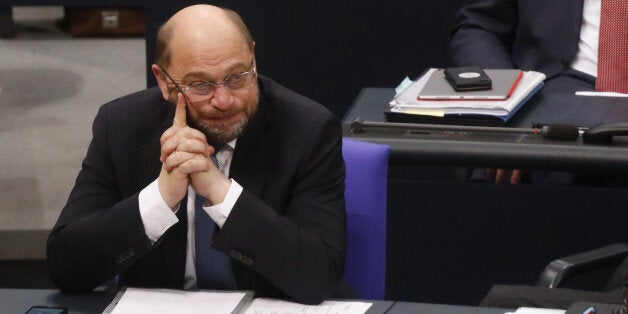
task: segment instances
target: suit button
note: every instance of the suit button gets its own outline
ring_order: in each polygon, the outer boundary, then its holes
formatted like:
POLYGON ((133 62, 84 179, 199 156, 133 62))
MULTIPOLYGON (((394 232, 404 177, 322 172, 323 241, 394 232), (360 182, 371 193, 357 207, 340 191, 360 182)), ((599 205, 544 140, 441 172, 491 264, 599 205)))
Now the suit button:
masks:
POLYGON ((253 264, 253 260, 251 258, 244 256, 243 255, 242 263, 248 266, 251 266, 253 264))
POLYGON ((562 59, 561 62, 561 66, 564 70, 565 69, 569 68, 569 62, 566 61, 568 60, 562 59))
POLYGON ((250 257, 246 256, 239 252, 235 250, 231 250, 229 254, 231 257, 248 266, 250 266, 253 264, 253 260, 250 257))

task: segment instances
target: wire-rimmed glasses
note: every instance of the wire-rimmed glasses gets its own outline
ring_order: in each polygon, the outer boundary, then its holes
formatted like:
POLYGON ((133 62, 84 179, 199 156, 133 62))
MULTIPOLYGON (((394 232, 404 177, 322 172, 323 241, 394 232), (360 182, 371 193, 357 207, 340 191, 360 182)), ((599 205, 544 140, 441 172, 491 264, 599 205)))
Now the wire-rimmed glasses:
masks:
POLYGON ((253 58, 248 71, 235 73, 227 77, 221 82, 217 83, 200 81, 187 85, 177 83, 168 73, 164 68, 160 68, 166 76, 187 99, 191 102, 198 102, 211 98, 214 94, 219 85, 222 85, 233 92, 239 92, 247 89, 256 83, 257 74, 253 58))

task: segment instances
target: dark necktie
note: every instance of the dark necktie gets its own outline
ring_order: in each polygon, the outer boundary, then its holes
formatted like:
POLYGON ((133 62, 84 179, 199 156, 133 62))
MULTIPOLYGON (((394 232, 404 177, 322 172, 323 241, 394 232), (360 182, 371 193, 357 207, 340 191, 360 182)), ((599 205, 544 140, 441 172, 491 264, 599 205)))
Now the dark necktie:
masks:
POLYGON ((598 57, 598 74, 596 82, 596 90, 601 91, 608 91, 624 93, 628 93, 628 0, 602 0, 601 8, 600 27, 598 57))
MULTIPOLYGON (((212 238, 218 227, 208 214, 202 209, 203 205, 206 200, 203 196, 196 194, 195 207, 195 239, 197 286, 198 289, 234 289, 235 285, 232 274, 230 258, 225 254, 211 247, 212 238)), ((212 159, 217 166, 217 161, 212 154, 212 159)))

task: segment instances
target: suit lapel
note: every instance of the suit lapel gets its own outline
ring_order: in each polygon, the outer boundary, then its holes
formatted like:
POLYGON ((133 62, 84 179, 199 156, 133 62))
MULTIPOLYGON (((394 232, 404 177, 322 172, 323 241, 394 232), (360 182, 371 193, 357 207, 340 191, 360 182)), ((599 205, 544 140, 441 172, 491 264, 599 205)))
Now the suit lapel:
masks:
POLYGON ((267 172, 263 169, 267 169, 273 149, 272 144, 267 141, 267 131, 270 120, 267 103, 260 83, 260 99, 256 113, 249 123, 243 135, 238 138, 234 154, 230 171, 230 175, 249 192, 256 196, 260 196, 262 192, 267 172))

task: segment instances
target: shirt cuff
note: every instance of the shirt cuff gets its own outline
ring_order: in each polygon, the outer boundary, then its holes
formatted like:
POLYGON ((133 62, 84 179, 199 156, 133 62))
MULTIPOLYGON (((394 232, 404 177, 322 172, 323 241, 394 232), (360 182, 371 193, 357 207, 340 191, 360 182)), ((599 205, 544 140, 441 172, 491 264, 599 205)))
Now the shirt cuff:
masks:
POLYGON ((159 192, 158 179, 150 184, 140 192, 138 198, 140 215, 142 220, 147 237, 151 240, 152 244, 156 243, 161 236, 173 225, 177 223, 178 219, 172 209, 168 206, 159 192))
POLYGON ((231 183, 226 195, 222 203, 210 206, 204 207, 203 208, 205 211, 221 229, 226 220, 231 212, 243 190, 242 186, 240 186, 234 179, 230 179, 231 183))

